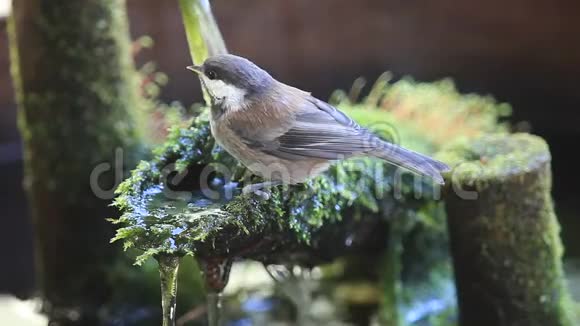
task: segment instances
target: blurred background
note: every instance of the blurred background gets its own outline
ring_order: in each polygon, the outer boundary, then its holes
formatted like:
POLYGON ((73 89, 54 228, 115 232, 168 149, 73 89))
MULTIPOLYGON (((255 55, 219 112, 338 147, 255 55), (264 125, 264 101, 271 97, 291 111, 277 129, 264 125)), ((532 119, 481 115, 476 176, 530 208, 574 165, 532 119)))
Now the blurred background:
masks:
MULTIPOLYGON (((580 45, 578 41, 580 2, 567 0, 508 1, 442 0, 407 1, 393 0, 250 0, 238 1, 214 0, 213 9, 230 52, 248 57, 272 73, 277 79, 310 91, 319 98, 326 99, 334 89, 349 89, 355 79, 362 76, 372 83, 383 71, 390 71, 398 78, 408 75, 419 81, 432 81, 447 77, 453 78, 460 91, 491 94, 501 102, 509 102, 513 107, 512 121, 516 128, 540 135, 548 141, 553 154, 554 194, 558 215, 564 227, 562 236, 566 245, 566 256, 580 256, 580 246, 574 244, 574 231, 580 227, 578 205, 574 203, 579 197, 576 152, 580 131, 580 90, 580 45)), ((0 228, 0 255, 4 262, 0 271, 0 292, 28 296, 35 289, 31 227, 22 180, 21 145, 17 128, 16 109, 10 77, 5 16, 9 13, 9 1, 0 0, 0 181, 0 201, 2 224, 0 228)), ((127 0, 132 38, 149 35, 156 42, 153 48, 140 51, 136 58, 137 66, 153 61, 170 78, 160 97, 164 102, 179 101, 188 105, 201 100, 198 83, 184 67, 190 63, 177 1, 127 0)))

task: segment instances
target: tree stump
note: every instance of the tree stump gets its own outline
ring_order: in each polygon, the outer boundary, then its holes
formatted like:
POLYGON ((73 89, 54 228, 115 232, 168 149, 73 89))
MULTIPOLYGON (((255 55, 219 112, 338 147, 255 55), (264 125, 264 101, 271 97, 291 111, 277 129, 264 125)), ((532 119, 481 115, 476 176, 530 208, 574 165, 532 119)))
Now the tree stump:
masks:
POLYGON ((445 198, 459 304, 461 325, 475 326, 504 325, 515 326, 572 325, 572 313, 569 296, 564 280, 561 259, 563 251, 559 235, 559 226, 554 211, 550 193, 552 181, 551 176, 549 147, 541 138, 526 134, 486 136, 471 142, 464 142, 449 147, 441 157, 455 166, 445 198))

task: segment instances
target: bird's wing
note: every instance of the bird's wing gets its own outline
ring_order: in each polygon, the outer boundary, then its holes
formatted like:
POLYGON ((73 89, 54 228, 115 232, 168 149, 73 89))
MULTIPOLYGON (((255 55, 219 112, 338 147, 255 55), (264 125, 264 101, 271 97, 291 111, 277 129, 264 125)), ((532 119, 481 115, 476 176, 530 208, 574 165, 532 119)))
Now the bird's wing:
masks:
POLYGON ((363 154, 374 156, 385 160, 395 165, 409 170, 421 175, 429 176, 439 183, 444 183, 441 173, 450 170, 445 164, 424 155, 382 140, 349 118, 345 114, 328 104, 312 97, 309 97, 305 108, 296 114, 294 122, 282 131, 266 130, 249 137, 239 134, 245 143, 250 147, 279 158, 295 161, 313 159, 336 160, 363 154))
POLYGON ((305 103, 305 107, 299 110, 292 125, 283 133, 272 139, 244 139, 249 146, 260 150, 270 155, 285 159, 300 160, 315 158, 330 160, 341 159, 373 150, 380 140, 334 107, 313 97, 309 97, 305 103))

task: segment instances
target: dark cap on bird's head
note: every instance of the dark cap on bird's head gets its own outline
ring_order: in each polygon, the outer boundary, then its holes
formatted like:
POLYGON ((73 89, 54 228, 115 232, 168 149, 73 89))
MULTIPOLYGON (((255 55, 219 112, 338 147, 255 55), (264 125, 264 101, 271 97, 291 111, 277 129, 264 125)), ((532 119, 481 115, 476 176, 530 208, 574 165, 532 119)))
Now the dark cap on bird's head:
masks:
POLYGON ((229 85, 236 87, 245 91, 249 94, 255 94, 267 90, 275 81, 270 74, 256 65, 252 62, 245 58, 229 54, 222 54, 213 56, 209 58, 200 66, 188 66, 187 68, 210 80, 220 80, 229 85))

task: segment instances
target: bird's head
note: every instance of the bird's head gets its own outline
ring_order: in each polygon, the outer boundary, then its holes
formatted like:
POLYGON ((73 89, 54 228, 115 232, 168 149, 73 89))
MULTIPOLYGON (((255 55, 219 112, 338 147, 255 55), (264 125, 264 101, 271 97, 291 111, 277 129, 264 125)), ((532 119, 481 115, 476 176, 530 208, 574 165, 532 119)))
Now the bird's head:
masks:
POLYGON ((214 102, 227 109, 231 109, 235 110, 247 106, 252 97, 263 95, 269 91, 274 86, 275 81, 271 75, 247 59, 234 55, 226 54, 213 56, 209 58, 200 66, 189 66, 188 69, 196 72, 199 76, 203 86, 214 102))

